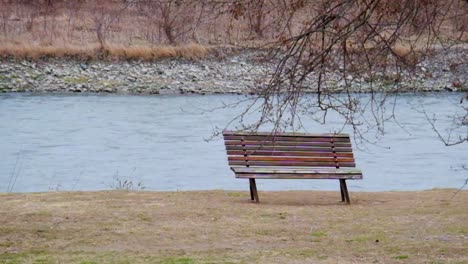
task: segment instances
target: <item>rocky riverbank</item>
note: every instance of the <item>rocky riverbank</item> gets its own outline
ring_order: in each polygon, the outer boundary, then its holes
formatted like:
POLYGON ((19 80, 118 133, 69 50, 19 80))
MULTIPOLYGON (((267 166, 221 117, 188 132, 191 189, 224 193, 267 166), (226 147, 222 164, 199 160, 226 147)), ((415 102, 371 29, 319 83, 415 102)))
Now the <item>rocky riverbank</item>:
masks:
MULTIPOLYGON (((261 63, 261 53, 251 51, 222 58, 210 58, 194 61, 176 59, 151 62, 127 61, 114 62, 108 61, 81 61, 61 59, 46 59, 35 61, 21 60, 9 58, 0 60, 0 92, 28 92, 111 93, 136 94, 178 94, 249 93, 255 87, 269 79, 267 74, 274 71, 274 64, 261 63)), ((382 77, 377 80, 388 91, 404 92, 437 91, 468 91, 468 49, 464 47, 458 47, 426 58, 417 65, 415 70, 403 73, 403 77, 396 87, 392 79, 382 77)), ((351 84, 351 90, 357 92, 367 92, 371 90, 370 80, 363 78, 356 78, 351 75, 346 76, 347 82, 343 81, 343 73, 337 72, 328 74, 327 84, 333 92, 344 91, 346 83, 351 84)), ((372 87, 376 87, 374 79, 372 87)), ((308 81, 313 82, 313 77, 308 81)))

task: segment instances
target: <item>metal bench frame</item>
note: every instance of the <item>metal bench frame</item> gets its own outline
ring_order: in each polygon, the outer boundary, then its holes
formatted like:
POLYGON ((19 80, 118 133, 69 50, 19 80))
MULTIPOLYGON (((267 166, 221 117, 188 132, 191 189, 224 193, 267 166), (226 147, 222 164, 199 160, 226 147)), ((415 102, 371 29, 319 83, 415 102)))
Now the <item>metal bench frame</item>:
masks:
POLYGON ((351 179, 362 179, 362 172, 356 168, 349 134, 337 134, 275 133, 275 134, 263 132, 252 133, 244 132, 224 131, 223 134, 228 157, 228 162, 236 177, 249 179, 251 200, 259 203, 259 198, 255 179, 339 179, 340 185, 341 201, 349 204, 350 200, 346 180, 351 179))

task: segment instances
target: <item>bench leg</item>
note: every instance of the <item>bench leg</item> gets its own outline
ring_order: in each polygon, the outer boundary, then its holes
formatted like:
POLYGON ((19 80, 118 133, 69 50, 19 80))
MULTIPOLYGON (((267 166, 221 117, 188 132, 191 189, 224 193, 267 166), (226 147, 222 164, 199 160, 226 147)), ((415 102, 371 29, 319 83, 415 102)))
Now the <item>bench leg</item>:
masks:
POLYGON ((252 181, 251 180, 253 179, 249 179, 250 194, 252 202, 254 199, 254 195, 252 185, 252 181))
POLYGON ((341 200, 343 202, 345 202, 345 196, 343 188, 342 180, 340 180, 340 186, 341 200))
POLYGON ((340 185, 342 192, 342 197, 344 194, 344 199, 348 205, 349 203, 350 205, 350 200, 348 191, 346 183, 346 180, 344 179, 340 179, 340 185))
POLYGON ((250 177, 249 182, 250 188, 251 200, 255 200, 255 202, 259 203, 259 198, 256 185, 255 179, 251 178, 250 177))

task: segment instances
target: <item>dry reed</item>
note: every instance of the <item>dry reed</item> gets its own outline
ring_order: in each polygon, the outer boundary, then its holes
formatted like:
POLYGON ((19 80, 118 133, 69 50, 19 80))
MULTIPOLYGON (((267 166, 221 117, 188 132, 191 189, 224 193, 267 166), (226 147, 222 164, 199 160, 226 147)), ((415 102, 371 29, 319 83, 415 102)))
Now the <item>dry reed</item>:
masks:
POLYGON ((0 57, 11 57, 29 59, 34 59, 54 57, 63 58, 90 59, 104 59, 143 60, 147 61, 168 58, 174 58, 195 59, 202 58, 209 54, 211 48, 192 43, 178 46, 156 46, 152 47, 139 45, 127 46, 115 44, 108 44, 101 48, 98 44, 82 46, 69 45, 65 44, 61 45, 51 45, 29 44, 25 43, 15 44, 9 43, 0 45, 0 57))

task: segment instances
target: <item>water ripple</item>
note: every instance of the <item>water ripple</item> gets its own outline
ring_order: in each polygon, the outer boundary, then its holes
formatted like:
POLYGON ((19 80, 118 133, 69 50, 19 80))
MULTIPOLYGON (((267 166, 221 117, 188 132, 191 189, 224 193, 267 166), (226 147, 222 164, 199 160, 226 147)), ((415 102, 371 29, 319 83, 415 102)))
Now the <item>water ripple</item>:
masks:
MULTIPOLYGON (((51 185, 64 190, 95 190, 111 188, 115 175, 141 182, 148 190, 240 189, 247 190, 246 182, 234 178, 228 167, 223 142, 220 138, 207 143, 203 140, 212 136, 213 127, 223 127, 243 109, 224 109, 203 114, 195 106, 201 106, 205 109, 216 108, 222 104, 236 101, 239 97, 230 95, 157 97, 88 95, 84 96, 5 94, 0 96, 0 147, 2 154, 0 161, 0 183, 8 182, 17 164, 22 164, 17 170, 18 176, 14 191, 48 191, 51 185)), ((442 118, 450 113, 458 94, 427 94, 423 95, 401 95, 399 99, 396 115, 403 118, 398 124, 405 126, 403 131, 396 123, 389 122, 386 127, 386 134, 377 145, 355 146, 356 163, 364 172, 364 181, 351 181, 350 190, 370 191, 393 190, 419 190, 440 187, 460 187, 466 176, 466 171, 456 169, 467 162, 466 144, 447 148, 438 140, 424 116, 413 109, 416 105, 424 105, 426 111, 440 114, 438 124, 442 129, 449 126, 451 120, 442 118)), ((257 182, 261 190, 311 189, 316 190, 338 190, 337 181, 299 180, 266 180, 257 182)), ((321 132, 334 131, 341 128, 342 120, 332 118, 326 125, 307 123, 306 132, 321 132)), ((367 95, 358 95, 365 99, 367 95)))

